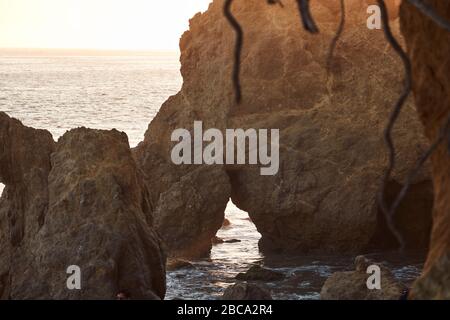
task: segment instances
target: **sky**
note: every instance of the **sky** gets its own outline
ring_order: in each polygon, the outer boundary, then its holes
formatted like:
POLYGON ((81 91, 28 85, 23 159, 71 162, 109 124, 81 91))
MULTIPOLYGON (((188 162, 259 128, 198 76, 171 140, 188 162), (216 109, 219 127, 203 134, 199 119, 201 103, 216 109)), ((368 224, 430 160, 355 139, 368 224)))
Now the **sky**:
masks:
POLYGON ((141 50, 164 51, 177 51, 180 37, 184 31, 188 29, 188 21, 195 13, 206 10, 211 0, 0 0, 0 48, 38 48, 91 49, 141 50))

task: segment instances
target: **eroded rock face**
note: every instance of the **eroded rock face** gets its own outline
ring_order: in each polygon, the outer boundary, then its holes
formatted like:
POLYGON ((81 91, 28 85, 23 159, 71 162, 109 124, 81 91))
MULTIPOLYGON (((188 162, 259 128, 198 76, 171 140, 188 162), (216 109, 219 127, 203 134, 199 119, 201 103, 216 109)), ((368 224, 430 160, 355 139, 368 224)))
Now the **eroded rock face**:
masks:
POLYGON ((68 132, 55 145, 49 133, 24 127, 18 121, 1 114, 0 139, 15 141, 0 153, 1 164, 1 176, 7 187, 0 203, 1 250, 0 255, 0 296, 5 299, 113 299, 121 291, 127 291, 134 299, 162 299, 165 294, 165 259, 158 236, 153 228, 150 200, 146 186, 131 154, 126 135, 117 131, 101 131, 82 128, 68 132), (66 284, 68 267, 74 265, 81 268, 81 290, 68 290, 66 284), (23 184, 20 196, 12 191, 23 184), (27 173, 28 166, 42 175, 27 173), (17 203, 27 204, 28 211, 18 207, 17 203), (44 193, 47 197, 37 198, 38 191, 44 193), (24 154, 23 158, 18 156, 9 160, 15 154, 24 154), (23 177, 23 181, 12 177, 23 177), (39 215, 33 215, 38 208, 39 215), (22 220, 14 217, 21 216, 22 220))
POLYGON ((362 256, 355 258, 355 271, 343 272, 334 273, 330 278, 328 278, 321 290, 321 300, 399 300, 402 296, 406 288, 401 284, 395 280, 391 272, 381 264, 378 264, 362 256), (372 290, 368 290, 367 281, 370 275, 367 272, 368 267, 372 265, 378 265, 381 270, 381 290, 376 289, 372 290))
POLYGON ((229 199, 230 189, 228 176, 222 170, 211 167, 195 169, 184 175, 167 190, 161 194, 154 214, 155 218, 155 226, 160 233, 171 256, 193 258, 208 254, 212 245, 212 239, 223 224, 225 207, 229 199))
POLYGON ((0 111, 0 181, 6 185, 0 200, 0 299, 6 299, 10 297, 12 272, 16 267, 12 261, 22 264, 26 263, 22 258, 17 259, 16 253, 20 256, 30 256, 31 252, 27 245, 43 226, 48 205, 48 177, 51 166, 49 157, 55 148, 55 144, 50 133, 44 130, 38 130, 24 126, 17 120, 11 118, 4 113, 0 111))
MULTIPOLYGON (((242 25, 245 35, 241 72, 243 100, 239 106, 235 104, 231 77, 234 50, 235 34, 223 16, 223 0, 215 0, 206 13, 197 15, 191 20, 190 29, 181 39, 181 70, 184 80, 182 91, 167 101, 149 127, 145 140, 135 151, 135 157, 143 170, 157 210, 156 221, 163 221, 158 229, 173 254, 204 254, 206 250, 195 249, 198 243, 205 243, 204 234, 184 227, 183 218, 204 225, 197 217, 220 221, 230 192, 234 203, 248 213, 262 235, 260 246, 264 251, 325 252, 358 252, 372 245, 377 234, 388 234, 387 228, 379 220, 376 196, 387 161, 387 155, 382 136, 390 112, 402 89, 402 65, 385 40, 382 31, 368 29, 366 25, 368 1, 347 1, 347 25, 336 51, 330 76, 325 69, 328 48, 338 26, 339 6, 332 1, 315 1, 311 3, 314 15, 322 32, 318 35, 307 34, 302 28, 295 2, 287 2, 284 9, 278 6, 268 6, 266 1, 254 0, 235 2, 233 12, 242 25), (171 133, 178 128, 192 129, 194 120, 203 121, 204 128, 280 129, 280 170, 276 176, 260 176, 260 168, 252 166, 207 167, 203 166, 175 166, 171 161, 171 133), (200 193, 198 208, 193 210, 181 202, 172 208, 166 195, 175 183, 179 190, 200 186, 208 191, 192 191, 192 197, 200 193), (198 171, 213 170, 212 178, 206 182, 198 171)), ((420 124, 410 100, 395 130, 398 159, 393 182, 401 185, 405 176, 425 148, 420 124)), ((426 206, 409 205, 421 222, 405 219, 398 227, 406 232, 418 232, 428 239, 429 225, 431 205, 429 200, 426 206)), ((414 183, 420 185, 429 181, 429 175, 425 170, 414 183)), ((204 227, 205 234, 214 234, 220 226, 216 224, 204 227)), ((399 37, 398 21, 392 21, 394 32, 399 37)), ((410 247, 426 246, 423 242, 410 243, 410 247)), ((427 188, 428 199, 432 190, 427 188)))
MULTIPOLYGON (((413 65, 414 94, 418 111, 425 128, 426 135, 430 141, 435 142, 449 115, 450 109, 450 33, 441 28, 411 5, 404 1, 401 12, 402 31, 406 40, 409 55, 413 65)), ((418 282, 412 294, 421 299, 450 299, 450 259, 450 158, 447 140, 437 149, 432 158, 432 169, 435 194, 434 202, 433 229, 428 259, 425 267, 424 276, 418 282)), ((450 22, 450 3, 437 0, 432 0, 427 2, 446 20, 450 22)))

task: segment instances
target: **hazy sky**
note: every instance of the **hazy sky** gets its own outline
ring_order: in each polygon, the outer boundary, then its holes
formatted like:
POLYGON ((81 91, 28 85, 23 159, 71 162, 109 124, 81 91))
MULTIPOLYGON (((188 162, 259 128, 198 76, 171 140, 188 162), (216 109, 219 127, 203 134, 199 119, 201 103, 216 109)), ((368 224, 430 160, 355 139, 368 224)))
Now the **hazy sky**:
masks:
POLYGON ((0 0, 0 48, 81 48, 104 49, 159 50, 177 50, 180 35, 188 28, 188 20, 197 12, 206 10, 211 0, 0 0))

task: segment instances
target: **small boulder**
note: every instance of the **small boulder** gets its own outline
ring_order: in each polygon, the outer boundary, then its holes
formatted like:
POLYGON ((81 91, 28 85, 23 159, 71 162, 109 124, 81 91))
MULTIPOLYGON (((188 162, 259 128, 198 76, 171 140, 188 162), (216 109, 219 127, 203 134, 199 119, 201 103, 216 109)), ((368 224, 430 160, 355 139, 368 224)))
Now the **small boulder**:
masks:
POLYGON ((270 291, 263 287, 258 285, 246 283, 238 283, 226 289, 222 298, 222 300, 273 300, 270 291))
POLYGON ((166 268, 167 271, 173 271, 181 269, 191 269, 196 267, 190 262, 186 260, 182 259, 169 258, 167 261, 166 268))
POLYGON ((275 271, 263 268, 259 266, 256 265, 252 267, 245 273, 239 273, 236 277, 237 280, 244 281, 265 281, 269 282, 276 281, 280 281, 284 279, 285 277, 283 274, 275 271))
POLYGON ((334 273, 324 284, 321 291, 321 300, 399 300, 404 293, 406 288, 394 278, 390 270, 381 264, 372 261, 362 256, 358 256, 355 261, 355 271, 343 272, 334 273), (367 281, 371 275, 367 273, 367 268, 372 265, 378 265, 381 270, 381 290, 376 289, 370 290, 367 285, 367 281))

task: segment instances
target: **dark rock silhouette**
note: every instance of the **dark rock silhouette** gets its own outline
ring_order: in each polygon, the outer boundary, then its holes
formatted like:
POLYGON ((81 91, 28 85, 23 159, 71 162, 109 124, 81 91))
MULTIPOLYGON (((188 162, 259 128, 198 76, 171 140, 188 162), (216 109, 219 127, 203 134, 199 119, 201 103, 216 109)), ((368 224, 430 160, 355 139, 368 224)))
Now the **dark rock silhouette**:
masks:
MULTIPOLYGON (((413 69, 413 88, 418 112, 425 129, 425 133, 430 142, 435 142, 446 124, 450 111, 450 33, 439 26, 428 17, 419 12, 415 7, 404 1, 401 10, 401 23, 413 69)), ((411 295, 419 299, 450 299, 450 159, 447 133, 446 138, 431 158, 432 165, 433 181, 435 193, 434 202, 433 228, 429 253, 423 276, 417 283, 411 295)), ((434 7, 436 12, 446 20, 450 22, 450 3, 437 0, 431 0, 426 3, 434 7)))

